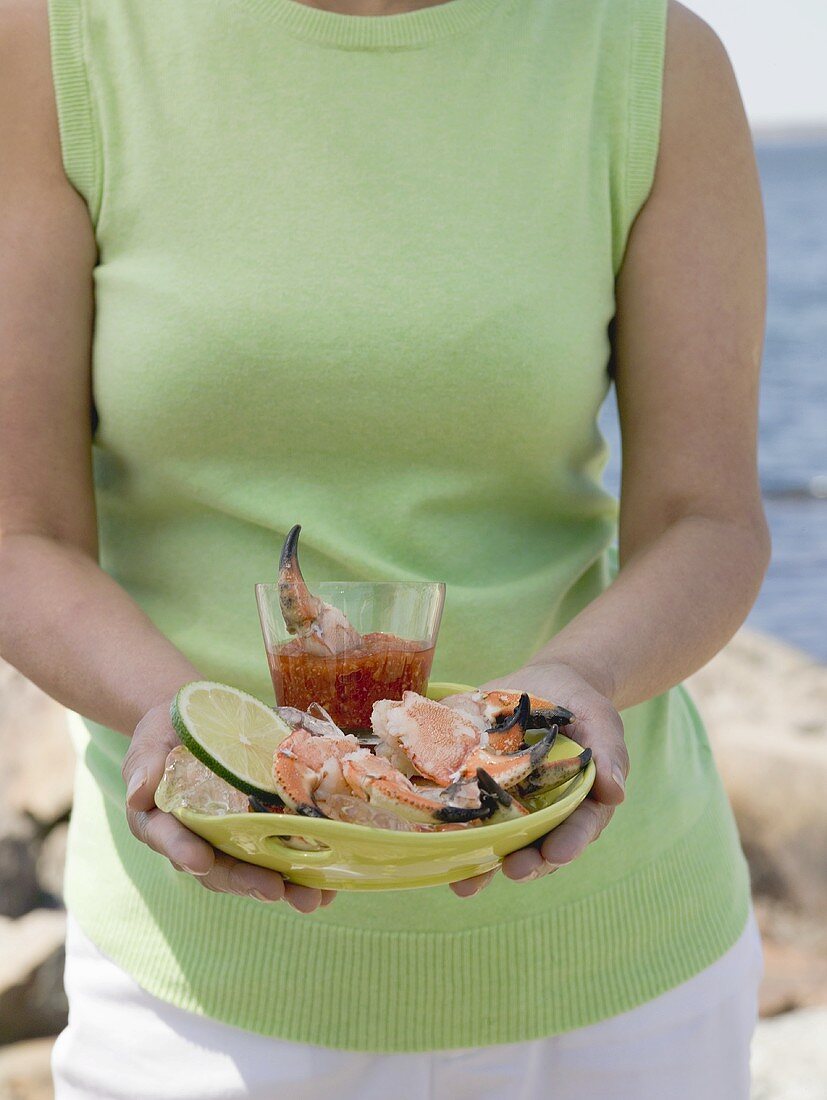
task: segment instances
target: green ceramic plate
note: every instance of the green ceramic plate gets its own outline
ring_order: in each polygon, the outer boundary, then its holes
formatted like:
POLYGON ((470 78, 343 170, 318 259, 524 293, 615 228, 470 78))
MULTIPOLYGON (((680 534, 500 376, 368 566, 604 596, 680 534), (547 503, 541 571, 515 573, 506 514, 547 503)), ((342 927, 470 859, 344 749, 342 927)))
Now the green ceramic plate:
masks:
MULTIPOLYGON (((527 817, 461 831, 428 834, 396 832, 329 820, 277 814, 246 813, 220 817, 206 816, 184 809, 173 811, 180 821, 217 848, 233 857, 278 871, 292 881, 311 887, 341 890, 391 890, 440 885, 494 869, 506 855, 534 841, 567 818, 585 798, 595 779, 595 765, 591 761, 585 770, 567 784, 550 793, 548 801, 527 817), (286 846, 284 840, 295 835, 327 845, 323 850, 303 851, 286 846)), ((551 759, 573 756, 580 748, 561 734, 550 752, 551 759)), ((427 692, 437 700, 455 692, 473 690, 463 685, 431 683, 427 692)))

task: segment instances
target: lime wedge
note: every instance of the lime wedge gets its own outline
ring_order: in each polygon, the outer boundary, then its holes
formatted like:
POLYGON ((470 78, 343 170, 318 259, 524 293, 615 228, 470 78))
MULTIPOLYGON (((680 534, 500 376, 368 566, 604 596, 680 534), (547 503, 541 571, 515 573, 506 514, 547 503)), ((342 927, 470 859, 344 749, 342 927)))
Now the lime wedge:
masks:
POLYGON ((228 685, 207 681, 193 681, 183 686, 173 700, 170 711, 174 727, 184 745, 213 772, 241 791, 272 803, 276 794, 272 774, 275 749, 292 730, 272 709, 253 696, 228 685))

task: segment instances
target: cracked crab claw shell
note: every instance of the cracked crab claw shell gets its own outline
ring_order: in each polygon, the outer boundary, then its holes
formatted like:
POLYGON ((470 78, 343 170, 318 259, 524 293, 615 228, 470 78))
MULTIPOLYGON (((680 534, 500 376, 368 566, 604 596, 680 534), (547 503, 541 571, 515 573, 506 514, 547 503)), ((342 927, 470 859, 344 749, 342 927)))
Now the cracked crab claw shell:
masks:
POLYGON ((392 810, 404 819, 425 824, 460 824, 469 823, 490 816, 491 808, 477 793, 477 806, 467 804, 458 806, 445 797, 445 790, 441 789, 433 795, 427 795, 412 785, 410 792, 388 779, 380 779, 371 783, 369 799, 372 805, 392 810))
POLYGON ((530 697, 526 692, 520 695, 519 702, 512 716, 497 726, 487 731, 487 746, 490 751, 502 754, 512 753, 520 750, 523 745, 526 733, 530 720, 530 697))
POLYGON ((370 801, 372 806, 390 810, 406 820, 423 824, 468 822, 486 816, 490 810, 483 801, 476 781, 464 781, 444 789, 415 786, 410 780, 395 769, 390 762, 365 750, 361 750, 350 754, 342 760, 342 770, 346 782, 356 796, 370 801))
POLYGON ((558 732, 556 726, 552 726, 542 739, 534 745, 510 754, 501 754, 493 753, 483 748, 478 748, 467 757, 461 769, 461 774, 467 777, 476 776, 478 768, 483 768, 501 787, 510 788, 527 778, 543 761, 554 743, 558 732))
POLYGON ((497 731, 512 718, 521 701, 522 694, 528 694, 530 714, 528 729, 550 728, 551 725, 564 726, 573 721, 574 715, 571 711, 542 697, 514 690, 499 689, 486 691, 479 690, 454 694, 444 698, 443 703, 448 706, 482 718, 488 729, 497 731))
POLYGON ((359 748, 357 739, 351 736, 329 737, 314 735, 299 726, 280 743, 274 755, 273 764, 273 779, 276 790, 288 808, 301 815, 315 817, 326 816, 318 804, 333 792, 347 793, 348 789, 342 773, 341 759, 359 748))
POLYGON ((545 793, 567 782, 575 777, 586 768, 592 757, 592 752, 591 748, 586 748, 579 755, 569 758, 542 761, 530 775, 518 784, 516 790, 521 797, 527 797, 545 793))

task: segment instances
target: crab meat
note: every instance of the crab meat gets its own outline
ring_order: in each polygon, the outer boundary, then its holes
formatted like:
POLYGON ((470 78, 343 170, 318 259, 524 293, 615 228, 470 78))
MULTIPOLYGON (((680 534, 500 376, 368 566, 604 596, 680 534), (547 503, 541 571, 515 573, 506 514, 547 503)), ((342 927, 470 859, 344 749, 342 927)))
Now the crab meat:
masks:
POLYGON ((306 652, 320 656, 331 656, 361 645, 362 638, 349 621, 343 612, 310 593, 300 570, 297 550, 300 525, 295 525, 287 535, 280 557, 278 583, 280 607, 288 632, 301 637, 306 652))
POLYGON ((373 705, 371 717, 371 725, 377 740, 375 751, 378 757, 387 759, 392 765, 406 776, 410 777, 416 774, 416 770, 400 745, 397 734, 390 729, 388 720, 390 712, 394 709, 402 705, 400 701, 386 700, 378 700, 373 705))
POLYGON ((379 738, 385 754, 391 763, 396 763, 402 754, 416 772, 444 787, 452 782, 470 754, 482 744, 484 732, 479 718, 428 699, 412 691, 405 691, 401 701, 387 705, 375 705, 372 718, 374 732, 379 738))

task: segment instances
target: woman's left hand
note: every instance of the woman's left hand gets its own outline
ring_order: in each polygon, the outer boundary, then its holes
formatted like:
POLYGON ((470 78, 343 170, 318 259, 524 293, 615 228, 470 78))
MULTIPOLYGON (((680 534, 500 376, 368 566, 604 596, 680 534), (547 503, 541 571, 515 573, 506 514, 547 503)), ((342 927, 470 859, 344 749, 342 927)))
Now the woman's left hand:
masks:
MULTIPOLYGON (((563 731, 579 744, 592 749, 597 775, 590 794, 572 815, 540 840, 505 857, 501 869, 507 877, 517 882, 529 882, 573 861, 587 846, 598 838, 610 820, 615 808, 624 798, 629 762, 620 715, 611 702, 597 691, 572 668, 562 663, 547 663, 527 666, 511 675, 482 685, 483 690, 504 688, 530 692, 571 710, 576 718, 563 731)), ((471 897, 487 886, 496 873, 496 869, 485 874, 451 883, 451 889, 460 897, 471 897)))

